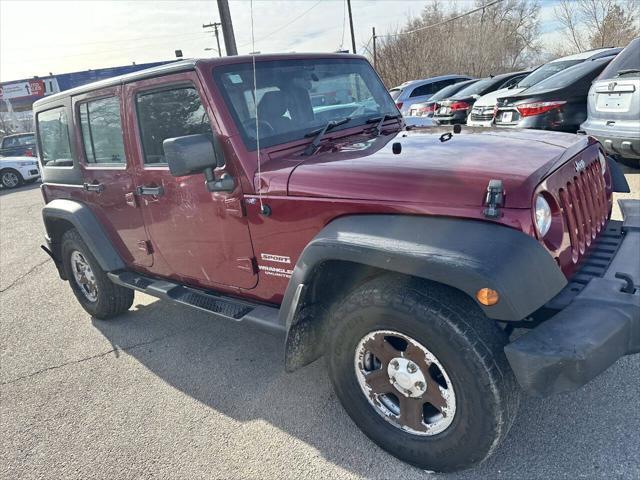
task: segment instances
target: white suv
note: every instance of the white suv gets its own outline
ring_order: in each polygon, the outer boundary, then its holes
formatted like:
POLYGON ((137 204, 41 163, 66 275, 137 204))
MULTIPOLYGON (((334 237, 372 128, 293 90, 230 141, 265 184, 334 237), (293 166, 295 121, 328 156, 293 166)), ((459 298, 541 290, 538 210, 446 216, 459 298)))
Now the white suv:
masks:
POLYGON ((11 189, 19 186, 26 182, 32 182, 40 179, 40 172, 38 164, 38 160, 36 157, 22 156, 20 157, 0 157, 0 185, 5 188, 11 189))

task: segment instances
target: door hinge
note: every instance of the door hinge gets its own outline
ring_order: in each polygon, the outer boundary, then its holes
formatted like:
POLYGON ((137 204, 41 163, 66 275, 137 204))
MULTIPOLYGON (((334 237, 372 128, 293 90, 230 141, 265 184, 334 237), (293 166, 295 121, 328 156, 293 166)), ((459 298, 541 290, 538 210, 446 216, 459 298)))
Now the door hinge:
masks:
POLYGON ((242 217, 246 216, 244 205, 240 198, 234 197, 236 198, 224 198, 224 209, 226 214, 232 216, 238 217, 242 217))
POLYGON ((138 241, 138 249, 144 252, 148 255, 153 254, 153 247, 151 241, 147 240, 140 240, 142 241, 138 241))
POLYGON ((258 269, 257 260, 255 257, 248 258, 244 257, 242 258, 237 258, 237 264, 238 262, 237 268, 255 275, 258 273, 258 269))

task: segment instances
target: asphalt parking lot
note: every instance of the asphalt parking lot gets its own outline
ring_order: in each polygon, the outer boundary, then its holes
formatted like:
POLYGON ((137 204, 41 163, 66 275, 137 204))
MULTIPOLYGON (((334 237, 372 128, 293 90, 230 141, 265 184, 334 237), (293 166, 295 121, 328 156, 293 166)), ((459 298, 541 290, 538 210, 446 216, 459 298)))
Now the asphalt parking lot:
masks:
MULTIPOLYGON (((0 191, 0 384, 1 478, 205 478, 209 479, 326 478, 355 479, 493 478, 508 479, 640 478, 640 355, 626 357, 580 391, 545 399, 525 398, 508 439, 491 459, 473 470, 453 475, 431 475, 406 465, 375 447, 351 422, 332 393, 322 360, 290 375, 282 370, 282 339, 161 302, 137 292, 133 309, 113 322, 93 320, 80 308, 67 284, 59 279, 52 263, 40 248, 42 233, 40 212, 42 201, 37 184, 12 191, 0 191)), ((626 170, 634 198, 640 198, 640 172, 626 170)))

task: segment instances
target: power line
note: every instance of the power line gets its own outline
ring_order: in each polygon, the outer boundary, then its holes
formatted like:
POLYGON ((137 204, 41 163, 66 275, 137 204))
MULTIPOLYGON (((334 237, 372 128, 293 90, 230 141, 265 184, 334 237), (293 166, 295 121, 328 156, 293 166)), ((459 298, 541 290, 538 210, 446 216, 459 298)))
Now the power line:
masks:
MULTIPOLYGON (((287 23, 281 26, 264 36, 256 40, 252 43, 258 42, 256 41, 261 41, 278 32, 295 22, 304 16, 312 10, 322 2, 322 0, 319 0, 309 8, 299 15, 287 23)), ((253 44, 249 42, 239 46, 242 47, 253 44)))
POLYGON ((484 9, 495 4, 500 3, 505 0, 496 0, 483 5, 472 10, 468 11, 456 16, 440 22, 430 25, 421 27, 410 31, 379 35, 376 36, 377 38, 382 37, 390 37, 406 35, 412 34, 424 30, 442 25, 471 14, 484 9))

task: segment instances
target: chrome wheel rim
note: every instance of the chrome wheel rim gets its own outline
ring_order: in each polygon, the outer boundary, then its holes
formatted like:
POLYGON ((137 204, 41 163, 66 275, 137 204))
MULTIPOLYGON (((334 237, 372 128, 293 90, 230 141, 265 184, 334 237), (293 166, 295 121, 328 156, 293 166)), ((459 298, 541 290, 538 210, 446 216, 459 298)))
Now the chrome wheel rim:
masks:
POLYGON ((409 336, 393 330, 377 330, 369 333, 361 339, 356 348, 354 361, 356 374, 361 390, 374 410, 392 425, 410 434, 422 436, 431 436, 442 432, 450 426, 455 416, 456 408, 456 397, 451 380, 439 360, 423 345, 409 336))
POLYGON ((5 172, 2 176, 2 184, 9 188, 13 188, 17 186, 19 184, 19 180, 16 174, 12 172, 5 172))
POLYGON ((76 250, 71 253, 71 266, 76 283, 85 297, 92 302, 96 302, 98 295, 98 290, 95 276, 88 262, 83 254, 76 250))

